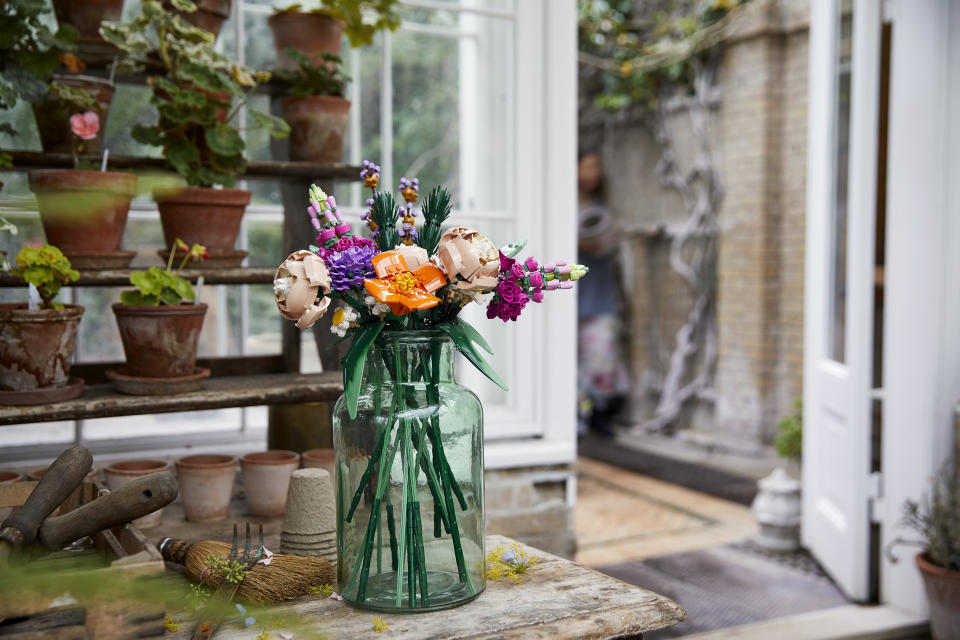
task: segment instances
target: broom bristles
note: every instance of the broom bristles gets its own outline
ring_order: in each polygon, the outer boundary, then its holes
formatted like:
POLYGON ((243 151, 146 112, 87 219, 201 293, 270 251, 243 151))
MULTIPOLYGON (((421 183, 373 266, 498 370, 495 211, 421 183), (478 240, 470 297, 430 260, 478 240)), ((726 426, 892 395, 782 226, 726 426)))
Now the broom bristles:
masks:
MULTIPOLYGON (((293 599, 306 593, 307 586, 335 585, 336 577, 335 567, 329 562, 317 557, 274 554, 269 565, 257 564, 246 574, 237 591, 237 599, 254 604, 266 604, 293 599)), ((187 576, 192 580, 216 587, 222 582, 223 576, 208 569, 206 559, 211 555, 227 559, 232 546, 226 542, 212 541, 202 541, 192 544, 187 554, 185 565, 187 576)))

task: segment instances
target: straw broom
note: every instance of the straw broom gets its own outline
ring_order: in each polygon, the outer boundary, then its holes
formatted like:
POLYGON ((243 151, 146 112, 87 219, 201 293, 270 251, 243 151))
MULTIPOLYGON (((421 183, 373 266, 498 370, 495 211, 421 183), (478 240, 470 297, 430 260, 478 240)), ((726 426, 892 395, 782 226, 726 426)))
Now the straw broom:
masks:
MULTIPOLYGON (((258 564, 248 571, 238 588, 237 597, 240 601, 256 604, 268 604, 292 599, 305 594, 308 586, 336 585, 336 567, 329 562, 317 557, 274 554, 269 565, 258 564)), ((165 559, 185 566, 185 573, 191 580, 215 587, 223 581, 222 572, 211 571, 207 562, 208 557, 213 556, 226 559, 230 555, 231 545, 221 541, 202 541, 193 543, 183 540, 165 538, 157 545, 165 559)))

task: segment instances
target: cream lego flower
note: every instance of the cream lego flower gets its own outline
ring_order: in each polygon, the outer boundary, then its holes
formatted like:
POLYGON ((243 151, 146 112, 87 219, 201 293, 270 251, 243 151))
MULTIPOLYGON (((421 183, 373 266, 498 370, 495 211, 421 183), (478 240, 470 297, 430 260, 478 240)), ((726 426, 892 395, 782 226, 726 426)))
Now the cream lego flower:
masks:
POLYGON ((324 295, 330 293, 331 280, 323 261, 310 251, 302 250, 290 255, 277 269, 274 280, 275 299, 280 313, 287 319, 295 321, 298 328, 305 329, 311 326, 324 314, 331 301, 324 295))
POLYGON ((456 287, 462 291, 481 292, 491 290, 497 286, 500 269, 499 250, 490 240, 478 232, 465 227, 455 227, 444 232, 439 241, 437 260, 450 281, 456 283, 456 287))
POLYGON ((389 313, 390 309, 389 305, 378 301, 373 296, 367 295, 364 299, 364 304, 369 307, 371 315, 379 316, 383 316, 389 313))
POLYGON ((347 331, 356 325, 359 315, 354 309, 347 307, 340 307, 335 312, 332 318, 331 332, 335 334, 339 337, 345 337, 347 331))

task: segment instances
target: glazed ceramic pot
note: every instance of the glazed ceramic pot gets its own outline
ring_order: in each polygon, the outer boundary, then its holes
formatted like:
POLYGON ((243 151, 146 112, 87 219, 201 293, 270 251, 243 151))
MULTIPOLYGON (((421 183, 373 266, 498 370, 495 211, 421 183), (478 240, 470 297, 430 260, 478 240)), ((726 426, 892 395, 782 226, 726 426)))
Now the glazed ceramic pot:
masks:
MULTIPOLYGON (((140 477, 170 470, 171 464, 162 460, 132 460, 112 463, 104 468, 106 484, 111 491, 119 488, 140 477)), ((155 527, 161 523, 163 512, 162 508, 154 512, 133 521, 134 526, 143 529, 155 527)))
POLYGON ((245 492, 250 514, 255 516, 264 517, 278 516, 284 513, 291 474, 300 467, 300 455, 296 452, 281 450, 273 450, 248 454, 241 458, 245 492))
POLYGON ((227 516, 237 467, 237 460, 234 456, 219 454, 198 454, 184 457, 176 461, 175 465, 180 486, 180 495, 183 503, 186 520, 193 522, 200 522, 222 520, 227 516))
POLYGON ((916 555, 916 562, 922 576, 929 605, 931 633, 934 640, 955 640, 960 629, 960 571, 952 571, 933 564, 927 552, 916 555))

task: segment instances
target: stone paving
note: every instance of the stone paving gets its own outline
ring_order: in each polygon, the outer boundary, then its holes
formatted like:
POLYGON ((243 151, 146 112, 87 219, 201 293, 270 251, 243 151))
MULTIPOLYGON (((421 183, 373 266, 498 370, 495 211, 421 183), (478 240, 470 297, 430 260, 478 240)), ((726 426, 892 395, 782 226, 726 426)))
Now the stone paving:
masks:
POLYGON ((581 456, 578 462, 578 499, 574 515, 578 544, 576 560, 619 579, 669 596, 687 609, 688 620, 673 628, 650 634, 651 639, 675 637, 847 604, 846 600, 812 558, 804 552, 782 555, 765 552, 750 542, 756 529, 749 507, 581 456))

